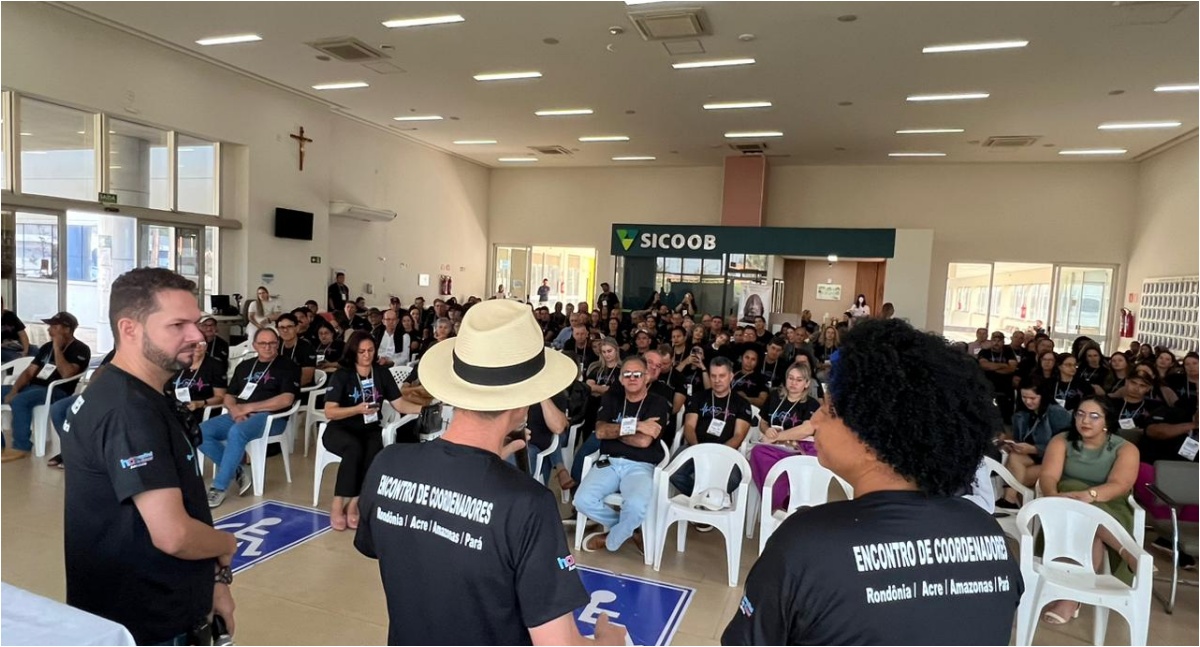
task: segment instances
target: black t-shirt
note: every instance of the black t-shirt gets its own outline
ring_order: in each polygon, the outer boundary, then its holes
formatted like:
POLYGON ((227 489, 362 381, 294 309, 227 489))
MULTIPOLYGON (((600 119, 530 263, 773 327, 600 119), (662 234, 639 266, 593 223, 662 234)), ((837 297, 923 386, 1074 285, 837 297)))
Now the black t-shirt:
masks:
POLYGON ((538 286, 537 292, 540 302, 547 302, 550 292, 550 287, 546 285, 538 286))
POLYGON ((356 314, 349 322, 350 328, 355 331, 361 331, 372 332, 372 326, 367 318, 356 314))
POLYGON ((1078 369, 1078 373, 1077 377, 1091 384, 1103 387, 1108 380, 1109 370, 1103 366, 1094 369, 1087 365, 1081 364, 1078 369))
POLYGON ((760 410, 760 416, 770 426, 781 427, 786 430, 800 425, 811 418, 814 413, 819 409, 820 403, 815 398, 806 398, 802 401, 791 402, 787 400, 785 395, 781 395, 778 391, 772 391, 766 403, 760 410))
POLYGON ((1014 615, 1023 587, 1020 571, 995 520, 970 501, 960 497, 928 497, 920 492, 874 492, 848 501, 834 502, 796 512, 776 530, 749 574, 740 606, 722 635, 723 645, 794 645, 801 644, 1002 645, 1009 643, 1014 615))
POLYGON ((220 368, 219 362, 210 357, 205 357, 200 367, 194 370, 190 366, 175 373, 164 385, 164 394, 173 399, 177 399, 177 388, 187 388, 189 395, 188 402, 208 400, 214 396, 214 389, 218 388, 223 389, 227 388, 226 372, 220 368))
POLYGON ((317 359, 315 347, 309 343, 307 339, 301 337, 296 340, 295 346, 288 348, 281 345, 279 348, 279 357, 288 359, 294 363, 300 368, 312 368, 316 366, 317 359))
MULTIPOLYGON (((91 359, 91 352, 89 347, 78 339, 75 339, 63 349, 63 354, 66 360, 79 369, 76 374, 87 369, 91 359)), ((56 358, 54 351, 53 342, 48 342, 41 346, 32 362, 37 367, 39 372, 49 365, 54 365, 56 358)), ((64 378, 56 367, 49 377, 45 378, 35 376, 29 383, 34 385, 47 386, 53 382, 64 378)), ((68 394, 74 390, 74 384, 66 384, 55 388, 59 392, 68 394)))
POLYGON ((314 352, 317 364, 328 363, 335 363, 339 361, 344 353, 345 345, 343 341, 336 339, 328 345, 318 344, 314 352))
POLYGON ((1180 400, 1188 402, 1193 409, 1197 406, 1200 389, 1197 384, 1189 381, 1185 373, 1177 373, 1167 377, 1166 383, 1176 394, 1180 400))
POLYGON ((354 546, 366 556, 378 559, 389 615, 388 645, 530 645, 529 630, 571 612, 591 600, 575 571, 575 562, 566 543, 554 494, 491 452, 438 439, 428 443, 396 445, 385 448, 373 461, 366 476, 359 502, 361 519, 354 546))
POLYGON ((668 424, 663 428, 660 438, 670 447, 673 443, 675 434, 679 432, 676 428, 675 399, 677 395, 683 394, 686 403, 686 392, 682 377, 679 373, 675 373, 668 379, 664 379, 665 375, 648 386, 649 392, 662 398, 669 404, 668 424))
POLYGON ((212 606, 214 559, 185 560, 170 556, 155 547, 145 522, 133 502, 133 496, 155 489, 180 489, 187 515, 209 526, 212 522, 204 486, 185 427, 169 398, 114 365, 107 367, 78 399, 62 430, 63 459, 71 466, 66 475, 64 532, 67 604, 122 624, 129 629, 138 644, 159 644, 202 623, 212 606))
POLYGON ((716 397, 711 389, 696 391, 686 405, 685 414, 698 414, 695 431, 698 443, 715 442, 725 443, 733 438, 737 420, 743 420, 750 424, 752 415, 749 403, 742 397, 732 392, 721 398, 716 397), (713 419, 723 420, 726 424, 720 435, 715 435, 708 432, 713 419))
MULTIPOLYGON (((300 367, 285 357, 280 356, 269 362, 262 362, 255 357, 244 360, 236 367, 233 378, 230 382, 228 392, 235 397, 238 403, 248 403, 264 401, 285 393, 292 393, 296 398, 300 398, 300 367), (241 397, 248 383, 257 384, 249 398, 241 397)), ((285 411, 285 407, 275 412, 285 411)))
POLYGON ((612 387, 620 385, 620 374, 622 369, 620 365, 611 368, 601 365, 593 368, 587 374, 587 380, 593 381, 599 386, 605 386, 612 387))
POLYGON ((814 334, 819 330, 819 325, 814 321, 810 320, 804 321, 802 320, 799 324, 799 326, 806 330, 810 335, 814 334))
POLYGON ((1074 411, 1084 397, 1095 394, 1090 384, 1076 375, 1069 383, 1056 380, 1044 388, 1056 401, 1061 400, 1065 402, 1062 406, 1070 411, 1074 411))
POLYGON ((1115 413, 1119 424, 1129 425, 1120 421, 1131 420, 1134 427, 1144 431, 1152 419, 1152 415, 1159 405, 1146 400, 1138 403, 1131 403, 1119 398, 1109 400, 1109 408, 1115 413))
MULTIPOLYGON (((384 367, 373 365, 370 378, 360 378, 356 369, 340 368, 329 377, 325 393, 325 402, 335 404, 341 407, 356 407, 364 401, 373 402, 381 406, 383 401, 391 402, 401 397, 400 389, 390 371, 384 367)), ((378 416, 382 414, 376 411, 377 419, 372 423, 366 423, 363 413, 329 423, 355 431, 376 433, 381 425, 378 416)))
POLYGON ((0 316, 0 342, 19 342, 19 333, 27 328, 26 326, 14 312, 9 310, 4 310, 0 316))
MULTIPOLYGON (((623 391, 615 389, 603 395, 596 421, 619 424, 624 417, 636 418, 638 421, 657 420, 665 433, 672 417, 671 404, 661 396, 649 391, 641 402, 628 402, 623 391)), ((600 454, 657 465, 664 457, 662 446, 657 440, 645 448, 634 447, 623 442, 618 438, 601 440, 600 454)))
POLYGON ((214 339, 208 343, 206 350, 207 357, 215 360, 222 373, 227 373, 229 361, 229 346, 228 342, 218 336, 214 336, 214 339))
POLYGON ((732 391, 748 399, 758 397, 769 390, 767 384, 767 376, 757 371, 747 374, 739 371, 735 374, 731 387, 732 391))
POLYGON ((768 342, 773 338, 775 334, 769 330, 764 330, 764 332, 760 334, 756 333, 756 340, 759 345, 765 348, 768 342))
MULTIPOLYGON (((1152 464, 1159 460, 1172 460, 1181 461, 1186 460, 1178 452, 1188 437, 1197 438, 1197 432, 1194 428, 1189 434, 1183 434, 1169 439, 1157 439, 1145 434, 1138 440, 1139 458, 1141 463, 1152 464)), ((1174 406, 1160 406, 1151 413, 1147 424, 1180 424, 1192 422, 1195 410, 1185 403, 1181 401, 1174 406)), ((1147 403, 1148 408, 1153 403, 1147 403)))
MULTIPOLYGON (((542 409, 541 403, 536 403, 528 407, 527 426, 530 432, 530 444, 542 451, 547 449, 552 442, 553 434, 546 423, 542 409)), ((550 398, 552 404, 565 414, 568 407, 568 399, 565 391, 550 398)))
POLYGON ((764 384, 768 389, 781 386, 786 382, 786 373, 789 365, 781 355, 776 362, 770 363, 764 358, 756 371, 764 377, 764 384))
MULTIPOLYGON (((1014 361, 1017 359, 1011 347, 1005 346, 1000 350, 981 350, 976 357, 979 360, 1008 365, 1008 361, 1014 361)), ((994 375, 994 371, 984 369, 986 373, 990 376, 994 375)), ((1008 373, 1004 377, 1011 377, 1008 373)))

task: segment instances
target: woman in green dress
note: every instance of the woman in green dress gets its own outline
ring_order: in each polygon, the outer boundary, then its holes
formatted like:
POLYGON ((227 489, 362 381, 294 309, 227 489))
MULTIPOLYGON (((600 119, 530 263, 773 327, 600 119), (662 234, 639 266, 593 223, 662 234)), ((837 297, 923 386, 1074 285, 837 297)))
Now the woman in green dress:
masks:
MULTIPOLYGON (((1117 421, 1105 398, 1100 396, 1088 396, 1082 400, 1074 413, 1074 427, 1053 437, 1047 447, 1039 480, 1042 496, 1062 496, 1097 506, 1115 518, 1124 528, 1132 533, 1133 512, 1128 499, 1137 477, 1140 453, 1135 445, 1125 441, 1117 432, 1117 421)), ((1093 562, 1098 570, 1104 562, 1104 551, 1109 551, 1109 563, 1113 565, 1113 575, 1129 584, 1132 580, 1132 565, 1111 533, 1100 526, 1093 542, 1093 562)), ((1078 615, 1080 603, 1069 600, 1058 600, 1047 607, 1042 619, 1051 624, 1064 624, 1078 615)))

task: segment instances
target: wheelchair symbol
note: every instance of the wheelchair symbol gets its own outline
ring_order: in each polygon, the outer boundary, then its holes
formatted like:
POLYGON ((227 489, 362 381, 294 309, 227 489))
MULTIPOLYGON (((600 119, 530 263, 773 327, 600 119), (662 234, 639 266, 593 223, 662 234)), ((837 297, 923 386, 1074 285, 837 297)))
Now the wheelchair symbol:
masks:
POLYGON ((282 523, 282 519, 277 517, 267 517, 251 524, 235 523, 222 524, 214 527, 218 530, 234 531, 234 535, 238 540, 238 549, 243 557, 257 557, 262 555, 261 547, 266 537, 269 533, 268 527, 282 523))

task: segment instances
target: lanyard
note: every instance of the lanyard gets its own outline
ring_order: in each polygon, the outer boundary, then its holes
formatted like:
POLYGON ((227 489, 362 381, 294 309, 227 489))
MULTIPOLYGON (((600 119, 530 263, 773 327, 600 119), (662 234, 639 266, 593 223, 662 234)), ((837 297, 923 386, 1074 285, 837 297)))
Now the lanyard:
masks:
POLYGON ((1119 415, 1119 419, 1134 418, 1143 410, 1145 402, 1141 402, 1136 410, 1131 413, 1130 415, 1126 416, 1126 408, 1129 402, 1125 401, 1123 403, 1121 411, 1119 415))
MULTIPOLYGON (((179 376, 175 379, 175 387, 178 388, 181 386, 181 379, 186 373, 184 372, 188 369, 184 369, 179 376)), ((191 379, 187 380, 186 379, 189 389, 194 382, 194 381, 199 369, 193 371, 191 379)))
MULTIPOLYGON (((790 401, 785 397, 780 403, 772 414, 770 418, 773 423, 783 403, 790 401)), ((803 399, 799 400, 792 404, 788 411, 786 412, 785 417, 790 415, 794 409, 803 399)))
MULTIPOLYGON (((722 421, 726 420, 728 418, 729 408, 733 394, 731 389, 730 393, 727 397, 726 403, 721 417, 722 421)), ((715 417, 715 392, 710 391, 710 403, 715 417)))
POLYGON ((1067 389, 1064 391, 1060 391, 1059 386, 1063 383, 1060 381, 1056 382, 1055 387, 1055 399, 1058 399, 1060 393, 1064 396, 1070 393, 1073 385, 1073 380, 1067 383, 1067 389))
POLYGON ((736 374, 731 387, 731 391, 733 387, 735 387, 742 383, 750 374, 744 374, 740 371, 736 374))
MULTIPOLYGON (((298 348, 299 344, 299 339, 297 339, 296 344, 292 347, 289 355, 289 359, 295 361, 295 353, 298 348)), ((285 347, 283 350, 287 350, 285 347)))
POLYGON ((326 351, 330 348, 331 344, 328 345, 320 346, 317 350, 317 354, 322 360, 326 359, 325 356, 326 351))
POLYGON ((611 385, 612 379, 615 374, 620 368, 619 366, 612 368, 604 378, 604 384, 611 385))
MULTIPOLYGON (((639 419, 642 406, 647 398, 644 397, 639 403, 639 405, 634 417, 639 419)), ((627 406, 629 402, 627 398, 624 401, 622 412, 622 419, 626 418, 626 412, 627 406)))
POLYGON ((1090 381, 1093 377, 1100 369, 1096 368, 1089 371, 1084 371, 1082 378, 1086 381, 1090 381))
MULTIPOLYGON (((358 375, 357 368, 354 372, 360 386, 360 390, 363 395, 363 401, 367 401, 367 391, 363 383, 363 378, 358 375)), ((372 379, 373 385, 371 392, 370 402, 374 402, 375 400, 374 396, 376 392, 374 386, 374 370, 372 367, 372 371, 369 377, 372 379)))
MULTIPOLYGON (((259 379, 253 383, 257 384, 261 381, 262 377, 266 375, 269 371, 274 362, 274 358, 264 370, 262 374, 260 374, 259 379)), ((259 360, 255 359, 250 372, 247 378, 248 382, 251 375, 252 377, 257 366, 259 360)))
POLYGON ((769 375, 771 383, 774 383, 775 378, 779 362, 777 361, 772 364, 772 368, 769 374, 765 371, 766 364, 764 361, 763 369, 764 367, 763 375, 769 375))

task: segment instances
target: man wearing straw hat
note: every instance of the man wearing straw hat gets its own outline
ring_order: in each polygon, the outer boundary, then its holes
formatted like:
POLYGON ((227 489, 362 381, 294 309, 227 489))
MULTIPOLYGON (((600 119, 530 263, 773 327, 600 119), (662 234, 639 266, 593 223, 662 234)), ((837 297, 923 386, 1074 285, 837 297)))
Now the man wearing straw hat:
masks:
MULTIPOLYGON (((416 445, 393 445, 377 455, 365 479, 359 505, 362 519, 354 542, 358 551, 378 560, 389 613, 389 644, 569 645, 590 643, 579 634, 572 611, 590 602, 565 541, 555 497, 550 491, 501 459, 525 444, 519 440, 505 445, 508 434, 524 427, 528 407, 563 391, 575 379, 576 368, 568 357, 544 347, 541 330, 527 306, 513 301, 495 300, 476 304, 463 319, 459 336, 435 344, 421 360, 421 382, 434 397, 455 407, 455 416, 441 439, 416 445)), ((625 645, 625 631, 601 616, 596 623, 596 644, 625 645)))

